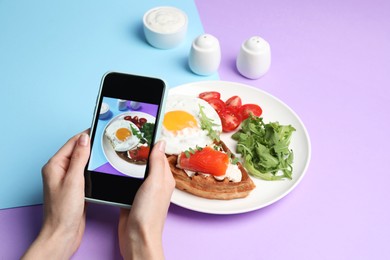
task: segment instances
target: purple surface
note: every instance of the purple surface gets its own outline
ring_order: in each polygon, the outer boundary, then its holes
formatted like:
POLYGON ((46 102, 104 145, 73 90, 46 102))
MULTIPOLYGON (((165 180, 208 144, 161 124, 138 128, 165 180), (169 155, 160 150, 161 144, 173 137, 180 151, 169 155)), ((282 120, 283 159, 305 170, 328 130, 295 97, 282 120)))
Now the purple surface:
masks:
MULTIPOLYGON (((220 41, 222 52, 222 61, 219 71, 220 79, 245 83, 262 89, 276 96, 292 107, 305 123, 312 141, 312 160, 306 176, 294 191, 275 204, 257 211, 240 215, 220 216, 197 213, 172 205, 169 212, 164 235, 166 259, 390 259, 388 243, 390 239, 390 196, 388 167, 390 122, 387 115, 390 110, 390 81, 388 75, 390 67, 390 1, 303 1, 263 1, 253 0, 231 1, 216 0, 212 1, 196 0, 205 31, 216 36, 220 41), (269 73, 259 80, 247 80, 237 73, 234 62, 242 41, 254 35, 260 35, 270 43, 272 51, 272 64, 269 73)), ((88 212, 88 226, 80 248, 73 259, 119 259, 116 234, 118 209, 99 205, 90 205, 88 212)), ((41 206, 0 211, 0 258, 16 259, 34 238, 41 224, 41 206)))

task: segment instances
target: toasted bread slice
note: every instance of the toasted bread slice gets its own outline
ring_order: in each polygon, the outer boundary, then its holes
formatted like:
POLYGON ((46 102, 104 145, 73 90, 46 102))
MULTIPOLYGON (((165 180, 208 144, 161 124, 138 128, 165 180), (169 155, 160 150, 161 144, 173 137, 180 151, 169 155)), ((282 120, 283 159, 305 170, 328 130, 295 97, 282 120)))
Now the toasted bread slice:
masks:
MULTIPOLYGON (((168 160, 170 165, 171 171, 176 181, 176 188, 200 197, 211 199, 227 200, 241 198, 248 196, 251 191, 255 188, 255 185, 245 169, 240 162, 238 166, 242 174, 242 180, 239 182, 234 182, 230 181, 226 178, 221 181, 217 180, 212 176, 195 173, 195 175, 191 177, 188 176, 184 170, 176 167, 178 156, 174 155, 167 155, 168 160)), ((221 140, 219 144, 220 144, 225 152, 231 152, 221 140)))

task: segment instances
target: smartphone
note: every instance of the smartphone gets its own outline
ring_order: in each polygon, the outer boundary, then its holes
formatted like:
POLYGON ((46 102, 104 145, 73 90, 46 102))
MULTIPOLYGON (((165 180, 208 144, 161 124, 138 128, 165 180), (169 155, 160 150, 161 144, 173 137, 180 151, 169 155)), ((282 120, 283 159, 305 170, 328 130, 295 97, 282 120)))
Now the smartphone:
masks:
POLYGON ((91 143, 91 154, 84 173, 85 179, 85 200, 93 202, 114 205, 127 208, 131 206, 137 191, 147 176, 149 165, 149 156, 160 131, 160 121, 163 114, 164 102, 166 94, 166 85, 164 81, 157 78, 114 72, 108 72, 103 77, 97 99, 90 133, 91 143))

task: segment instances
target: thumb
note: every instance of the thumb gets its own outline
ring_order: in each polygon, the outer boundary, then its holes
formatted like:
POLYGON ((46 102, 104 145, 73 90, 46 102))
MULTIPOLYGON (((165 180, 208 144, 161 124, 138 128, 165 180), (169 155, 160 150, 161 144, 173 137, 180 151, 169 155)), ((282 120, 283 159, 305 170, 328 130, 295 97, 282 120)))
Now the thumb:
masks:
POLYGON ((151 153, 149 162, 150 162, 149 176, 148 177, 149 181, 154 183, 160 186, 162 184, 167 188, 173 191, 175 183, 173 176, 170 169, 169 163, 165 154, 165 149, 166 143, 162 140, 157 142, 153 149, 151 153))
POLYGON ((73 150, 68 170, 68 174, 71 175, 79 175, 78 171, 79 172, 84 172, 84 169, 89 157, 90 153, 90 144, 89 146, 90 140, 88 134, 84 133, 82 133, 78 138, 77 142, 73 150))
POLYGON ((164 169, 165 165, 166 156, 165 155, 165 141, 158 141, 154 146, 150 155, 149 161, 150 163, 149 177, 155 176, 159 176, 162 174, 158 174, 164 169))

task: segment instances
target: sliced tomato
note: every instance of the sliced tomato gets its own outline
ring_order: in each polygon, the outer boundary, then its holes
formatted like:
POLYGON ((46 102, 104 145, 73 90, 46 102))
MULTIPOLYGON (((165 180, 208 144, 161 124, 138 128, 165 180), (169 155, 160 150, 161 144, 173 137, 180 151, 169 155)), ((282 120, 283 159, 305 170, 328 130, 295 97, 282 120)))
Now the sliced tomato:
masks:
POLYGON ((241 98, 238 96, 233 96, 231 97, 225 102, 226 106, 232 106, 230 107, 240 108, 242 104, 241 98))
POLYGON ((240 110, 240 114, 243 121, 244 120, 249 117, 250 113, 251 114, 257 117, 261 116, 262 112, 262 111, 261 107, 256 104, 246 104, 242 106, 241 106, 240 110))
POLYGON ((220 93, 215 91, 209 91, 207 92, 203 92, 199 94, 199 98, 204 99, 202 100, 209 101, 207 100, 211 99, 215 98, 220 99, 220 93))
POLYGON ((218 113, 224 109, 225 107, 225 101, 224 103, 221 99, 217 98, 212 98, 207 101, 216 111, 218 113))
POLYGON ((226 108, 218 113, 220 117, 222 124, 222 128, 223 132, 229 132, 235 130, 241 123, 241 118, 236 109, 230 107, 226 107, 226 108))

